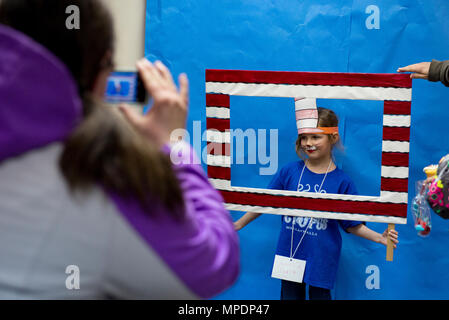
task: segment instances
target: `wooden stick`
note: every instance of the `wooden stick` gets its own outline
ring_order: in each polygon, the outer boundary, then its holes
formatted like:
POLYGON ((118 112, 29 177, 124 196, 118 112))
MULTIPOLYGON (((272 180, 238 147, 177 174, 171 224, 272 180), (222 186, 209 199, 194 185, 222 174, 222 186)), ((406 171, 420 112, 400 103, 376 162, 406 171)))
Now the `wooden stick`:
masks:
MULTIPOLYGON (((393 243, 388 237, 387 239, 387 246, 386 261, 393 261, 393 256, 394 248, 393 243)), ((388 232, 395 229, 395 224, 388 224, 388 232)))

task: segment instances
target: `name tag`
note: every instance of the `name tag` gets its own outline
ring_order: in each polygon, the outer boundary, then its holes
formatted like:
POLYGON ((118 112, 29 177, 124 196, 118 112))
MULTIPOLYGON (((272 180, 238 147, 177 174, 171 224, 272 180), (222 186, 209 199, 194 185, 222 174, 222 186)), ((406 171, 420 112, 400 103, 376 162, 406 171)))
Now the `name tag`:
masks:
POLYGON ((306 261, 287 257, 279 255, 275 255, 275 258, 271 277, 272 276, 274 278, 291 281, 295 282, 302 283, 306 264, 306 261))

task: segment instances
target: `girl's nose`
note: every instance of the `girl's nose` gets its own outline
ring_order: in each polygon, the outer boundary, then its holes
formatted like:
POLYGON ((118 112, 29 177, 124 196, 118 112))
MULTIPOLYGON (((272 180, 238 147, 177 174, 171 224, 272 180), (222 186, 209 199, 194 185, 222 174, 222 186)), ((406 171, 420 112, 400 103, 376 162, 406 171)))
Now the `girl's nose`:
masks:
POLYGON ((312 143, 311 139, 307 137, 305 142, 306 146, 311 146, 312 144, 312 143))

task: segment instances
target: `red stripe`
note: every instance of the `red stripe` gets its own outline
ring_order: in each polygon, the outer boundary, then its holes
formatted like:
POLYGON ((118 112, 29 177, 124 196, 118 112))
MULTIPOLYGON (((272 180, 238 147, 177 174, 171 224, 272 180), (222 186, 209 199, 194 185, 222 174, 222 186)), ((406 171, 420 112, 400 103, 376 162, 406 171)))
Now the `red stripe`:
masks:
POLYGON ((384 101, 384 114, 389 115, 410 115, 411 113, 411 102, 409 101, 384 101))
POLYGON ((410 128, 408 127, 383 127, 383 140, 402 141, 409 141, 410 139, 410 128))
POLYGON ((411 88, 413 82, 407 74, 374 74, 352 73, 334 73, 312 72, 296 72, 274 71, 255 71, 233 70, 214 70, 210 69, 206 71, 206 82, 230 82, 253 83, 287 84, 302 85, 323 85, 373 87, 384 87, 411 88))
POLYGON ((388 178, 381 178, 381 191, 405 192, 408 192, 408 179, 388 178))
POLYGON ((230 129, 230 120, 228 119, 208 118, 206 120, 206 125, 208 130, 210 129, 214 129, 223 132, 227 130, 229 131, 230 129))
POLYGON ((227 168, 215 166, 209 166, 207 167, 207 171, 209 178, 219 179, 230 180, 231 180, 231 168, 227 168))
POLYGON ((305 198, 286 196, 279 196, 262 194, 238 192, 221 191, 226 203, 231 203, 245 205, 273 207, 276 208, 286 208, 319 211, 345 213, 376 215, 402 217, 407 217, 407 204, 380 203, 351 201, 340 200, 322 199, 305 198))
POLYGON ((206 94, 206 106, 210 106, 225 107, 229 108, 230 106, 230 99, 229 95, 219 94, 206 94))
POLYGON ((407 153, 391 153, 386 152, 382 153, 382 165, 385 166, 393 166, 408 167, 409 165, 409 154, 407 153))
POLYGON ((207 144, 207 154, 216 155, 224 155, 229 156, 231 155, 230 148, 230 143, 216 143, 212 142, 207 144))

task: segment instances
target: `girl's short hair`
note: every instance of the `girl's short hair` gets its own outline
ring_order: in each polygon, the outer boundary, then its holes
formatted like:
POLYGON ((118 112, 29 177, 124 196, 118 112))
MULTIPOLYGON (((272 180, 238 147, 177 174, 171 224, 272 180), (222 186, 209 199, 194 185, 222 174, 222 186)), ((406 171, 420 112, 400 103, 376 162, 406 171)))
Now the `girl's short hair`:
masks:
MULTIPOLYGON (((338 127, 339 120, 335 112, 331 110, 326 108, 318 107, 318 127, 338 127)), ((301 139, 304 134, 299 134, 295 144, 296 148, 296 152, 302 160, 306 160, 306 156, 301 147, 301 139)), ((329 138, 333 146, 337 146, 337 147, 342 149, 343 147, 338 136, 335 140, 333 135, 328 135, 329 138)))

